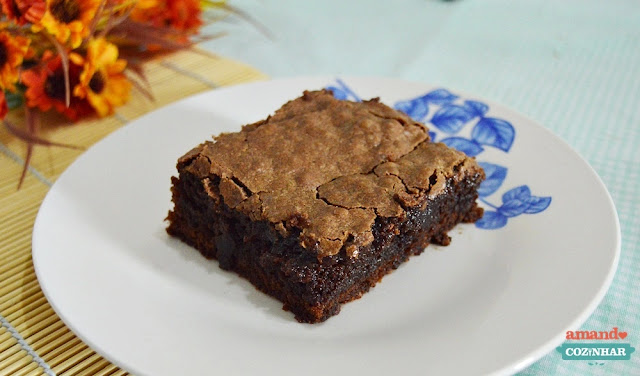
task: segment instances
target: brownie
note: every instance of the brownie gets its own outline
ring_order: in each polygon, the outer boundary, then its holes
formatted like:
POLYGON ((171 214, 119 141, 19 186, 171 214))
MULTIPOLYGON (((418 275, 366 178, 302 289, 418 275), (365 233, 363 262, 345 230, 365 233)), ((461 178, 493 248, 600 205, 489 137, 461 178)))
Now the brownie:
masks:
POLYGON ((286 310, 292 311, 299 322, 317 323, 337 314, 341 304, 358 298, 412 255, 420 254, 429 243, 448 245, 450 241, 447 232, 459 222, 474 222, 482 216, 482 209, 476 205, 477 189, 485 175, 475 160, 440 143, 431 143, 425 126, 374 99, 362 102, 341 101, 334 98, 330 91, 304 92, 302 97, 290 101, 265 120, 244 126, 240 132, 222 134, 194 148, 179 159, 177 165, 179 177, 172 177, 173 210, 168 213, 168 233, 195 247, 207 258, 217 259, 222 269, 234 271, 251 282, 260 290, 282 301, 286 310))

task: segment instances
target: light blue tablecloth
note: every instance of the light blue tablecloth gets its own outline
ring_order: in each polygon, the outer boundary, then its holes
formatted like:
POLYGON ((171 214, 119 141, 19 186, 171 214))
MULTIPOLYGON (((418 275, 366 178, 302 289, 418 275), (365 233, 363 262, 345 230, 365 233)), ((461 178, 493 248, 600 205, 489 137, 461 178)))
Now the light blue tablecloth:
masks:
MULTIPOLYGON (((564 139, 591 164, 606 184, 616 204, 622 228, 622 255, 613 284, 600 306, 584 325, 583 329, 604 330, 617 327, 630 333, 628 339, 640 352, 640 174, 640 22, 640 0, 467 0, 449 1, 427 0, 369 1, 298 1, 231 0, 231 5, 241 9, 266 27, 272 35, 271 39, 246 22, 233 17, 209 27, 208 31, 227 31, 228 36, 205 43, 204 47, 218 54, 243 61, 274 77, 327 74, 388 76, 429 83, 463 91, 502 103, 536 120, 564 139)), ((523 375, 585 375, 589 374, 640 375, 640 353, 635 353, 629 361, 609 361, 603 366, 591 366, 583 361, 563 361, 558 353, 554 351, 523 371, 523 375)))

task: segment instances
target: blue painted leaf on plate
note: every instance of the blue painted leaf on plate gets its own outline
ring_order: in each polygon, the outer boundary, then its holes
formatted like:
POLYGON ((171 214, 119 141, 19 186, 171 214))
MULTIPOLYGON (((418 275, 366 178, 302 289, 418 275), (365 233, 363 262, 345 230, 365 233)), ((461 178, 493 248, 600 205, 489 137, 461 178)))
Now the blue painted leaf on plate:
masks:
POLYGON ((519 215, 525 212, 529 205, 526 201, 522 201, 518 199, 513 199, 508 201, 498 208, 498 212, 506 217, 514 217, 519 215))
POLYGON ((440 105, 452 102, 459 97, 444 89, 436 89, 422 96, 409 100, 396 102, 394 108, 405 113, 415 120, 418 121, 423 121, 427 116, 429 112, 429 104, 440 105))
POLYGON ((430 92, 423 96, 429 103, 432 103, 437 105, 441 105, 452 102, 458 98, 458 96, 453 94, 445 89, 437 89, 430 92))
POLYGON ((428 105, 428 101, 424 98, 427 96, 423 96, 412 100, 404 101, 397 102, 393 107, 397 110, 403 112, 409 116, 413 119, 417 121, 422 121, 428 114, 429 110, 428 105))
POLYGON ((431 123, 435 125, 440 130, 450 134, 454 134, 460 131, 464 126, 468 122, 475 117, 474 111, 469 107, 452 104, 448 104, 441 107, 434 115, 431 120, 431 123))
POLYGON ((361 102, 361 100, 357 94, 342 80, 340 78, 336 78, 334 85, 330 85, 325 88, 331 90, 335 98, 341 100, 349 100, 357 102, 361 102))
POLYGON ((507 217, 497 212, 493 211, 485 211, 483 217, 475 223, 476 227, 484 229, 498 229, 504 227, 507 223, 507 217))
POLYGON ((482 118, 473 128, 471 136, 479 144, 491 146, 498 148, 506 152, 508 152, 513 143, 515 136, 515 130, 509 122, 501 119, 486 117, 488 118, 482 118))
POLYGON ((449 137, 440 141, 448 146, 453 148, 466 154, 472 157, 477 155, 484 150, 482 146, 471 140, 460 137, 449 137))
POLYGON ((488 196, 492 194, 500 188, 506 177, 507 173, 507 168, 502 166, 486 162, 479 162, 479 165, 484 169, 486 177, 485 181, 482 182, 478 190, 479 197, 484 197, 488 196))
POLYGON ((527 198, 528 207, 525 211, 525 213, 530 214, 535 214, 543 211, 548 208, 551 202, 551 197, 541 197, 531 196, 528 200, 527 198))
POLYGON ((335 98, 339 100, 347 100, 349 97, 349 93, 343 89, 335 86, 328 86, 327 89, 332 91, 335 98))
POLYGON ((523 185, 511 189, 503 194, 502 198, 502 202, 505 204, 510 201, 517 200, 525 202, 531 197, 531 193, 529 188, 527 185, 523 185))
POLYGON ((486 114, 489 109, 489 106, 484 103, 477 101, 470 100, 466 100, 464 103, 466 107, 470 108, 474 113, 476 117, 482 117, 486 114))

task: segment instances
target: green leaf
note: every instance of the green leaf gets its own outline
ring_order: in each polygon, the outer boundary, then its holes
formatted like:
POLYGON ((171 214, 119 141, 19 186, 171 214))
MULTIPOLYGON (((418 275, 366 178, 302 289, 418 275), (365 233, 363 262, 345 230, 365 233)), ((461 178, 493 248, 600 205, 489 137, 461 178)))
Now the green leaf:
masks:
POLYGON ((201 0, 201 4, 203 7, 220 8, 226 8, 227 6, 226 1, 224 0, 220 1, 208 0, 201 0))
POLYGON ((5 92, 5 96, 7 104, 9 109, 12 110, 19 107, 23 105, 24 101, 24 96, 20 93, 5 92))

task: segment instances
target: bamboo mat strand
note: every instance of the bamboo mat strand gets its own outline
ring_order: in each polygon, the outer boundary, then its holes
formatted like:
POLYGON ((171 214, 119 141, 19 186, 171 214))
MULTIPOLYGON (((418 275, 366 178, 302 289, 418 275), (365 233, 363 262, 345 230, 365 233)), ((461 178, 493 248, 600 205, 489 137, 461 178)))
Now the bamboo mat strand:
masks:
MULTIPOLYGON (((89 119, 71 125, 57 115, 47 115, 42 118, 40 135, 50 141, 71 144, 80 149, 35 146, 30 168, 21 189, 16 191, 26 151, 25 145, 7 132, 3 127, 0 131, 0 376, 73 375, 120 376, 128 374, 100 356, 73 334, 57 316, 47 301, 38 284, 31 258, 31 235, 37 211, 49 188, 66 168, 89 147, 110 133, 145 113, 190 95, 222 86, 265 79, 264 75, 242 64, 199 51, 182 51, 145 64, 145 72, 154 97, 153 102, 134 90, 128 104, 118 109, 116 115, 103 119, 89 119)), ((25 114, 11 111, 8 118, 16 124, 23 124, 25 114)))
POLYGON ((24 366, 20 369, 15 371, 12 376, 25 376, 30 373, 32 374, 32 375, 37 373, 34 372, 39 372, 39 368, 37 364, 33 362, 31 362, 24 366))
MULTIPOLYGON (((14 339, 18 343, 7 350, 10 350, 19 346, 19 352, 15 353, 22 355, 15 360, 18 360, 27 357, 38 365, 42 369, 42 373, 48 375, 52 375, 53 373, 49 366, 31 347, 20 334, 4 317, 0 316, 0 324, 9 331, 14 339)), ((16 361, 15 361, 10 357, 0 362, 2 369, 11 367, 16 361)))
POLYGON ((17 370, 24 368, 29 365, 33 363, 32 359, 30 357, 26 356, 26 352, 23 350, 21 350, 17 353, 10 359, 6 360, 12 364, 5 370, 8 374, 15 374, 17 370))

